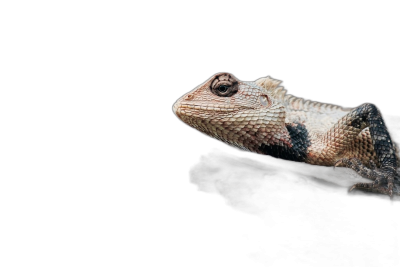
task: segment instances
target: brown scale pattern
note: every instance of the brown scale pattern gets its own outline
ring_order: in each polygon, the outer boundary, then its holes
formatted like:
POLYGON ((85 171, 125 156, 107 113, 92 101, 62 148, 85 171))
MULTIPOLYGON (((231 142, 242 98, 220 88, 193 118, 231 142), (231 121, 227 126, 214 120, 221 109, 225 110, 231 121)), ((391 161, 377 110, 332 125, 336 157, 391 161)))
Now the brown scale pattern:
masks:
POLYGON ((298 161, 316 165, 331 166, 339 165, 351 168, 361 175, 374 181, 368 184, 355 184, 354 188, 391 195, 395 193, 400 195, 400 184, 398 175, 396 171, 399 158, 396 146, 392 141, 379 111, 373 104, 365 104, 353 109, 303 99, 287 94, 285 89, 279 86, 281 82, 269 77, 261 78, 253 82, 244 82, 239 80, 230 73, 218 73, 196 88, 183 96, 175 103, 173 109, 176 115, 185 123, 210 136, 241 149, 289 160, 298 161))
POLYGON ((353 139, 342 153, 338 155, 338 158, 359 158, 364 165, 370 165, 371 160, 376 164, 378 164, 377 158, 372 141, 368 128, 366 128, 358 135, 353 139))

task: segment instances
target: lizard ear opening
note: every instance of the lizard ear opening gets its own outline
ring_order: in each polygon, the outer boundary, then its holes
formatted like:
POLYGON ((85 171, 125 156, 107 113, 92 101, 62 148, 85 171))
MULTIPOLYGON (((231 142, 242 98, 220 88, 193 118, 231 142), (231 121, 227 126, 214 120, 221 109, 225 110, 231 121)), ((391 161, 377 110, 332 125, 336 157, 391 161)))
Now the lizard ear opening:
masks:
POLYGON ((271 101, 269 97, 266 95, 261 95, 259 99, 260 99, 260 101, 261 105, 267 108, 271 105, 271 101))
POLYGON ((232 75, 225 73, 227 74, 221 74, 215 77, 213 81, 211 82, 210 89, 212 93, 218 96, 223 97, 230 97, 237 93, 238 91, 238 82, 232 75))

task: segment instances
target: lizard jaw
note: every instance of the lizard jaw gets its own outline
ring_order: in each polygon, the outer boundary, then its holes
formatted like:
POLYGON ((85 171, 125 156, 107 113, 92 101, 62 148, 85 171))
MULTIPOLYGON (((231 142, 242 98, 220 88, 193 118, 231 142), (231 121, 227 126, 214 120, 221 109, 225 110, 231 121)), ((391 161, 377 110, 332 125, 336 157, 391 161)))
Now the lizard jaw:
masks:
POLYGON ((173 108, 175 113, 175 115, 179 108, 185 111, 186 110, 195 110, 204 111, 225 112, 230 112, 237 111, 240 109, 236 106, 232 105, 227 105, 221 104, 223 105, 214 104, 199 102, 182 102, 180 103, 175 103, 173 108))

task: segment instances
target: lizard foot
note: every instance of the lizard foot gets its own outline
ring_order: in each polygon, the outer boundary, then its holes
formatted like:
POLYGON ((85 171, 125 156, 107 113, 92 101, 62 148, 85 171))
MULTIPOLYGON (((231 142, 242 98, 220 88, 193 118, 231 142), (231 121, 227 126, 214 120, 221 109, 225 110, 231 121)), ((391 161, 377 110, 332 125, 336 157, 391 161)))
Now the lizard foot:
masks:
POLYGON ((352 169, 356 172, 361 176, 365 178, 373 180, 373 182, 369 183, 359 183, 355 184, 351 187, 349 191, 356 189, 362 190, 370 192, 374 192, 388 195, 391 197, 394 193, 400 196, 400 190, 394 185, 396 174, 396 170, 389 166, 378 169, 372 161, 370 164, 371 168, 366 167, 359 159, 355 158, 344 158, 339 160, 335 163, 335 167, 340 165, 352 169))

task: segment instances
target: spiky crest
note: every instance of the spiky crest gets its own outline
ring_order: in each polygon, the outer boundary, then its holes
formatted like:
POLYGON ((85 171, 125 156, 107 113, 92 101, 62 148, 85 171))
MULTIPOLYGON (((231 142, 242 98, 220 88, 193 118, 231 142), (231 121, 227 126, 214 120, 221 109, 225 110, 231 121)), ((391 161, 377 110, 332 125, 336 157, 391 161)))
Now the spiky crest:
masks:
POLYGON ((287 90, 283 87, 279 86, 282 81, 274 79, 269 76, 266 76, 255 81, 257 85, 265 89, 267 93, 277 100, 282 102, 287 108, 294 110, 314 111, 321 112, 328 112, 340 110, 341 111, 348 111, 352 109, 344 108, 340 106, 331 104, 308 100, 294 96, 290 94, 287 94, 287 90))

